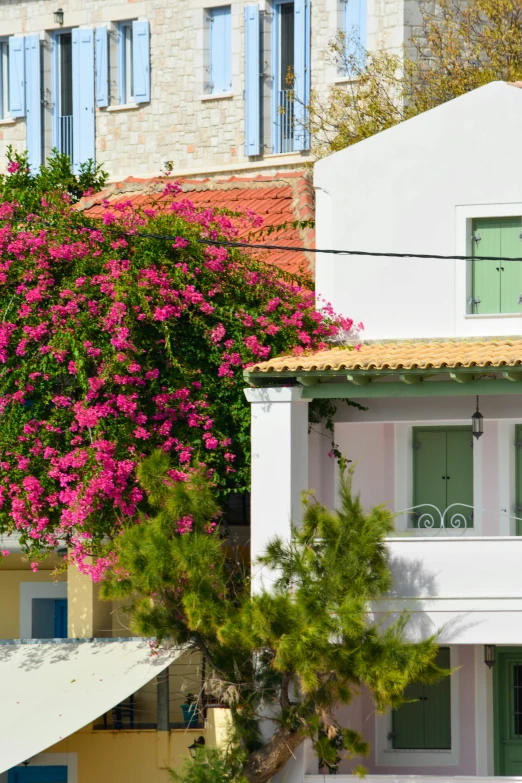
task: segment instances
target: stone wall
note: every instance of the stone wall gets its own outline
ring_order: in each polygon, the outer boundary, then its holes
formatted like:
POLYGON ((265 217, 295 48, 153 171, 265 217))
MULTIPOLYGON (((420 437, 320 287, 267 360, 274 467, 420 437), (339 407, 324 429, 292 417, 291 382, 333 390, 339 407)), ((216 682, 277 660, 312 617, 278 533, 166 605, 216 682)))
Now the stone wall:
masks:
MULTIPOLYGON (((270 0, 260 1, 263 49, 262 66, 262 154, 257 158, 244 157, 244 116, 243 13, 247 0, 232 0, 232 94, 227 97, 208 95, 208 27, 206 9, 223 5, 225 0, 140 0, 117 3, 95 0, 0 0, 0 36, 27 33, 40 33, 42 41, 44 142, 45 154, 50 152, 52 104, 50 61, 52 31, 78 26, 109 25, 111 106, 96 110, 96 156, 114 181, 129 176, 155 176, 171 161, 174 174, 207 174, 283 167, 302 166, 305 154, 272 155, 271 68, 271 39, 272 9, 270 0), (117 100, 116 23, 135 18, 149 19, 151 29, 151 100, 149 104, 120 106, 117 100), (54 23, 53 13, 60 4, 65 12, 63 28, 54 23)), ((311 77, 313 89, 323 92, 340 77, 335 66, 327 61, 326 48, 341 23, 341 0, 312 0, 312 38, 311 77)), ((404 7, 415 0, 368 0, 369 44, 400 46, 404 41, 404 7)), ((9 143, 23 150, 25 139, 25 120, 0 124, 0 167, 4 166, 3 153, 9 143)))

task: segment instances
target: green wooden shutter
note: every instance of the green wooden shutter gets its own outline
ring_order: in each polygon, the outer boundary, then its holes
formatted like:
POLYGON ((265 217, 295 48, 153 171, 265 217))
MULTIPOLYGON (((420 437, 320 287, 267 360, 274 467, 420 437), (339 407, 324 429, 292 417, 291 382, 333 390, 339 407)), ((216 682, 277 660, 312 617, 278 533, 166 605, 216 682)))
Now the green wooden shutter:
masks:
MULTIPOLYGON (((480 314, 501 313, 500 288, 500 272, 499 263, 492 261, 473 261, 472 297, 474 302, 472 312, 480 314)), ((473 256, 490 256, 497 257, 501 256, 500 219, 483 218, 473 220, 472 229, 473 237, 480 237, 480 241, 473 240, 473 256)))
MULTIPOLYGON (((501 284, 500 297, 501 313, 520 313, 522 308, 519 299, 522 293, 522 262, 513 262, 505 261, 500 263, 500 280, 501 284)), ((520 217, 501 218, 500 231, 500 257, 507 257, 518 258, 522 257, 522 243, 521 236, 522 222, 520 217)))
POLYGON ((420 683, 412 683, 405 689, 404 696, 406 702, 397 710, 393 710, 392 725, 393 747, 396 749, 422 749, 425 747, 424 742, 424 686, 420 683))
MULTIPOLYGON (((515 429, 515 447, 516 451, 515 458, 515 479, 516 483, 515 492, 515 516, 518 518, 522 518, 522 425, 518 424, 515 429)), ((516 535, 522 535, 522 521, 516 521, 516 535)))
MULTIPOLYGON (((433 685, 424 685, 424 749, 451 749, 451 687, 450 676, 433 685)), ((437 665, 442 668, 450 669, 450 648, 440 648, 437 657, 437 665)))
POLYGON ((472 510, 467 506, 473 506, 473 437, 471 429, 467 430, 447 430, 447 460, 446 474, 448 478, 446 482, 446 509, 453 505, 446 515, 445 525, 449 528, 453 527, 450 520, 454 519, 455 527, 473 527, 473 519, 472 510))
POLYGON ((426 429, 414 428, 414 496, 413 505, 418 507, 413 518, 413 526, 422 528, 429 527, 440 527, 440 515, 430 506, 435 505, 442 515, 446 507, 446 432, 442 429, 426 429), (431 525, 430 516, 435 523, 431 525), (424 504, 431 504, 424 507, 424 504))
MULTIPOLYGON (((433 685, 424 685, 420 683, 413 683, 405 689, 404 698, 409 701, 393 712, 392 721, 393 748, 398 749, 451 749, 451 686, 450 677, 446 677, 441 681, 433 685)), ((436 660, 438 667, 450 669, 450 653, 449 648, 440 648, 436 660)))

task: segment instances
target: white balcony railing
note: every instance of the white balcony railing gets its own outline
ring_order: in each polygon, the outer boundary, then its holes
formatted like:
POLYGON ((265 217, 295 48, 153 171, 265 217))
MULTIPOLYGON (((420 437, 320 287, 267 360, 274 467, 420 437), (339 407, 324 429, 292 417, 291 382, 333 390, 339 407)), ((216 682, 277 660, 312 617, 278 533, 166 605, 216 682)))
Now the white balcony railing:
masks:
POLYGON ((70 116, 59 116, 59 148, 60 152, 67 154, 72 162, 73 156, 73 118, 71 114, 70 116))

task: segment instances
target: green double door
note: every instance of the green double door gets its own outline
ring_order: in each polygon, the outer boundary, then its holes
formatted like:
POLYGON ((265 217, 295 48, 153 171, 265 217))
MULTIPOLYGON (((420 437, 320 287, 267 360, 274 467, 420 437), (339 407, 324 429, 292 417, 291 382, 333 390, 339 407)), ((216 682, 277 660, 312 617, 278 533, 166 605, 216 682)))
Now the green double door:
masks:
POLYGON ((493 669, 494 681, 494 688, 495 748, 495 774, 506 776, 522 776, 522 648, 497 648, 497 661, 493 669))
POLYGON ((503 218, 483 218, 473 220, 473 254, 472 291, 473 304, 472 312, 478 314, 511 313, 520 313, 522 309, 519 299, 522 293, 522 263, 505 261, 501 262, 474 260, 478 256, 501 258, 522 258, 522 241, 521 236, 522 222, 520 217, 505 217, 503 218))
POLYGON ((413 433, 414 461, 414 491, 412 523, 414 527, 422 528, 439 527, 444 514, 444 526, 449 529, 473 527, 473 439, 471 427, 415 427, 413 433))

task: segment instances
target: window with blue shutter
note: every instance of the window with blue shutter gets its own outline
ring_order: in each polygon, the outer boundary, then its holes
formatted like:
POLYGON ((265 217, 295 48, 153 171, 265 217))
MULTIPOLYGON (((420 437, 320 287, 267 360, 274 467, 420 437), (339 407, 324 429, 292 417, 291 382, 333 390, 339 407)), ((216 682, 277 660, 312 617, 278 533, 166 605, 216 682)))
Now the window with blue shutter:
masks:
POLYGON ((42 164, 43 157, 42 130, 41 76, 40 49, 40 40, 38 34, 25 36, 24 41, 25 98, 26 106, 26 143, 29 167, 34 174, 42 164))
POLYGON ((256 156, 260 154, 260 41, 259 5, 247 5, 244 11, 245 17, 245 33, 244 37, 245 43, 245 155, 250 156, 256 156))
POLYGON ((346 74, 349 75, 350 68, 349 65, 351 60, 355 59, 355 63, 358 68, 362 67, 364 63, 365 52, 367 47, 367 0, 343 0, 344 10, 344 30, 347 63, 346 74))
POLYGON ((54 32, 53 37, 52 79, 53 123, 52 146, 73 160, 73 58, 72 32, 54 32))
POLYGON ((108 30, 106 26, 96 28, 96 49, 95 53, 96 59, 96 105, 101 108, 109 106, 109 59, 108 30))
POLYGON ((229 93, 232 87, 231 80, 231 6, 215 8, 208 11, 210 33, 209 38, 209 56, 210 62, 209 85, 211 94, 229 93))
POLYGON ((295 3, 288 0, 277 0, 274 4, 274 16, 272 28, 272 71, 274 75, 273 86, 272 111, 272 124, 273 132, 272 145, 274 153, 286 153, 294 151, 294 111, 295 97, 294 93, 295 81, 295 18, 296 14, 295 3))
POLYGON ((9 66, 8 61, 9 49, 8 40, 0 40, 0 119, 5 119, 9 114, 9 93, 8 89, 9 81, 9 66))
POLYGON ((2 58, 2 81, 3 89, 5 89, 5 67, 8 68, 9 100, 9 114, 13 117, 21 117, 25 116, 25 69, 24 38, 21 36, 11 36, 8 41, 8 63, 2 58))
POLYGON ((150 102, 150 27, 148 21, 137 20, 132 22, 132 64, 133 98, 136 103, 150 102))
POLYGON ((150 98, 150 26, 148 21, 144 20, 120 22, 118 26, 118 99, 120 105, 149 102, 150 98))
POLYGON ((73 168, 75 172, 79 171, 80 166, 90 160, 95 160, 95 144, 94 75, 94 30, 90 28, 80 28, 72 30, 72 86, 73 126, 73 168))
POLYGON ((68 604, 67 599, 41 598, 32 598, 32 625, 31 630, 32 638, 36 639, 67 638, 67 608, 68 604))

